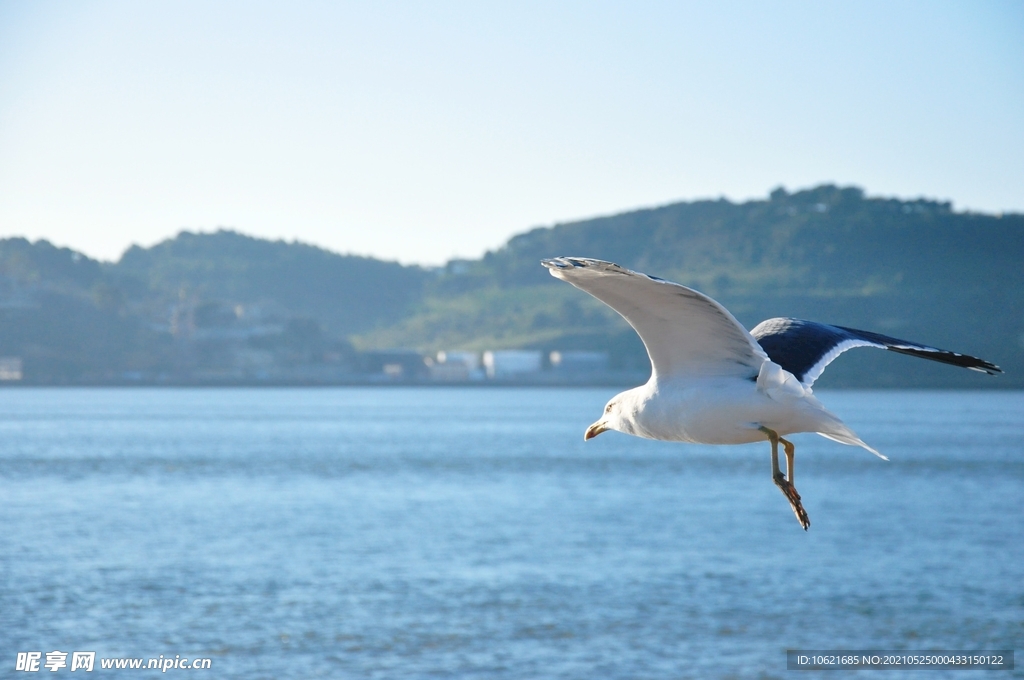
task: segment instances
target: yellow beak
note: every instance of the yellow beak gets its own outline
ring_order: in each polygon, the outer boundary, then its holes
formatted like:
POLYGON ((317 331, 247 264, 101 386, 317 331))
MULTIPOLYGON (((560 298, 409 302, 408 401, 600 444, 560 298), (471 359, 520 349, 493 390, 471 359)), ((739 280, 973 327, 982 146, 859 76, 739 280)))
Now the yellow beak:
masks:
POLYGON ((608 429, 602 422, 598 421, 587 428, 584 437, 585 441, 590 439, 608 430, 608 429))

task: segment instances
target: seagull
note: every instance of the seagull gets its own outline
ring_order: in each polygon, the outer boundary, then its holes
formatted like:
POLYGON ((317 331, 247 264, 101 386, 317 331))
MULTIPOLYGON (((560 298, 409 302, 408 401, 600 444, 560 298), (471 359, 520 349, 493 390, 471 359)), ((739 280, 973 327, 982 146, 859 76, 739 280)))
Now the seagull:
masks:
POLYGON ((982 359, 866 331, 791 318, 773 318, 764 321, 748 332, 724 306, 694 289, 601 260, 572 257, 559 257, 540 261, 550 274, 592 295, 621 315, 640 336, 648 352, 652 369, 649 382, 618 394, 607 403, 602 416, 585 430, 585 441, 609 430, 650 439, 717 445, 750 443, 767 440, 771 443, 772 478, 789 502, 800 525, 807 531, 810 523, 794 484, 794 445, 784 437, 792 433, 813 432, 840 443, 862 447, 881 458, 889 460, 867 444, 814 397, 811 386, 831 361, 853 347, 875 347, 992 374, 1003 373, 999 367, 982 359), (785 476, 779 466, 778 444, 784 447, 787 467, 785 476))

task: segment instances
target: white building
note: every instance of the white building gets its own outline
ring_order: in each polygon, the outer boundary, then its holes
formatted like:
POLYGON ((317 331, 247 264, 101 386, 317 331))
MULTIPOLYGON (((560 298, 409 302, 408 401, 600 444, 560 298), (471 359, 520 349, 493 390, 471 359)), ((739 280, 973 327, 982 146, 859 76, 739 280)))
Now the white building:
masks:
POLYGON ((551 351, 549 358, 552 369, 557 371, 574 372, 591 372, 608 370, 609 364, 609 356, 607 352, 597 351, 568 350, 570 351, 551 351))
POLYGON ((18 381, 22 380, 22 361, 20 357, 0 357, 0 381, 18 381))
POLYGON ((543 354, 538 350, 502 350, 500 351, 488 351, 483 354, 483 363, 486 371, 487 377, 492 379, 512 377, 519 375, 539 372, 542 368, 543 354))
POLYGON ((481 359, 479 352, 464 351, 457 350, 453 351, 439 351, 436 356, 437 364, 463 364, 470 371, 480 368, 481 359))
POLYGON ((429 373, 431 378, 438 381, 459 382, 484 379, 484 373, 481 367, 480 353, 467 351, 439 351, 434 361, 429 364, 429 373))

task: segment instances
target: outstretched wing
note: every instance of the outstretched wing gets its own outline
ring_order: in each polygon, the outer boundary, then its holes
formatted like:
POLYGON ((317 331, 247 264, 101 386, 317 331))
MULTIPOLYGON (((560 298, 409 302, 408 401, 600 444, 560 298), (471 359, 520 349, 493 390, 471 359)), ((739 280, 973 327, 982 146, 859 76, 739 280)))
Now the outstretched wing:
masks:
POLYGON ((724 307, 709 297, 687 287, 626 269, 610 262, 584 258, 560 257, 541 261, 551 274, 590 294, 616 311, 636 330, 647 348, 655 377, 741 376, 756 379, 761 365, 769 358, 754 339, 724 307))
POLYGON ((978 358, 866 331, 790 318, 774 318, 763 321, 750 332, 772 360, 794 375, 805 385, 810 386, 821 374, 827 365, 846 350, 856 347, 876 347, 966 368, 994 375, 1003 372, 996 365, 978 358))

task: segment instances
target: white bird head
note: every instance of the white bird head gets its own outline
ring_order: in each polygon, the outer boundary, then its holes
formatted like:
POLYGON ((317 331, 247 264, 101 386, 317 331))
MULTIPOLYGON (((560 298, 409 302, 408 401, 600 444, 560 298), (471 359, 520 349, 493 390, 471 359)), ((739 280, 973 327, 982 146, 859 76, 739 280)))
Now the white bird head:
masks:
POLYGON ((605 407, 603 416, 587 428, 583 439, 588 440, 608 430, 614 430, 629 434, 635 434, 634 421, 636 400, 635 389, 618 394, 610 400, 605 407))

